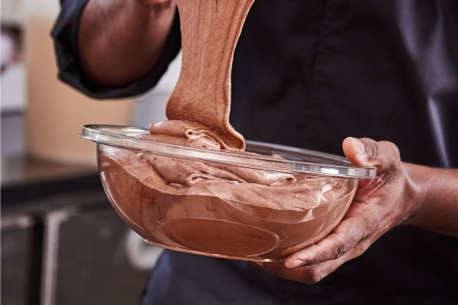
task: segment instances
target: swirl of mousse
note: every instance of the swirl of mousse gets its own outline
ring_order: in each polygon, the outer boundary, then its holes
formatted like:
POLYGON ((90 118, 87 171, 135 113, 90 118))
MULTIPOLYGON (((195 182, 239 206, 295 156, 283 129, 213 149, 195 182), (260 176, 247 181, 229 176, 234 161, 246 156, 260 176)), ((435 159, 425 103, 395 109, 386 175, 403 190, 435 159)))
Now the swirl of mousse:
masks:
MULTIPOLYGON (((223 199, 227 203, 242 202, 249 205, 281 209, 303 210, 327 203, 343 195, 346 191, 346 184, 342 185, 341 180, 293 174, 286 172, 269 171, 247 167, 243 167, 224 163, 224 154, 219 163, 207 163, 197 160, 165 156, 147 152, 143 152, 135 155, 156 179, 149 179, 149 186, 169 193, 182 194, 205 194, 223 199)), ((199 122, 167 120, 162 122, 150 124, 150 133, 139 136, 143 139, 198 148, 217 150, 244 155, 256 155, 256 154, 244 151, 235 151, 224 147, 224 141, 199 122)))
MULTIPOLYGON (((190 186, 203 179, 209 180, 235 182, 241 183, 246 182, 259 184, 267 186, 284 182, 296 180, 292 174, 276 172, 266 172, 266 171, 221 164, 216 168, 202 162, 178 159, 167 157, 153 157, 144 154, 143 158, 150 163, 157 172, 166 180, 172 183, 177 183, 190 186), (177 175, 172 173, 180 173, 177 175)), ((167 120, 165 121, 151 124, 149 129, 151 134, 142 135, 142 138, 160 142, 197 148, 216 150, 231 151, 217 134, 211 131, 204 125, 196 122, 173 120, 167 120)), ((255 154, 243 151, 236 151, 240 154, 254 155, 255 154)))
POLYGON ((200 123, 183 120, 167 120, 165 121, 150 124, 149 128, 151 135, 147 137, 155 141, 170 143, 178 145, 207 149, 220 150, 222 147, 227 148, 227 146, 221 138, 216 133, 211 131, 208 127, 200 123))

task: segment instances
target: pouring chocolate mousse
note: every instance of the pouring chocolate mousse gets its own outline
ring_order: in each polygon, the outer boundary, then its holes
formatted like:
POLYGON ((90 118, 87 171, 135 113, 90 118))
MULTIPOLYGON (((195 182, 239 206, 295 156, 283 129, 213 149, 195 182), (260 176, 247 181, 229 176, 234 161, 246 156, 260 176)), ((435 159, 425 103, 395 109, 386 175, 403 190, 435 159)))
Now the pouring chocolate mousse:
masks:
MULTIPOLYGON (((170 249, 212 256, 255 261, 276 261, 326 236, 340 221, 351 203, 357 186, 357 179, 348 172, 343 177, 322 175, 326 172, 335 173, 349 165, 348 161, 328 156, 340 169, 325 169, 313 164, 298 164, 308 153, 288 148, 258 143, 259 152, 249 149, 245 151, 246 141, 229 123, 231 100, 231 68, 236 43, 253 0, 217 1, 190 0, 177 2, 181 20, 183 60, 179 79, 167 104, 166 112, 168 120, 151 124, 148 132, 123 130, 140 143, 125 146, 133 140, 123 140, 122 147, 136 149, 126 150, 99 145, 99 170, 106 192, 121 217, 148 242, 170 249), (162 147, 150 148, 147 143, 162 143, 162 147), (308 167, 309 171, 296 170, 308 167)), ((101 132, 114 132, 123 137, 122 130, 102 127, 101 132)), ((110 144, 111 139, 106 139, 105 144, 110 144)))
MULTIPOLYGON (((231 70, 234 51, 246 17, 254 0, 216 1, 201 0, 185 1, 178 0, 177 4, 180 15, 182 38, 182 64, 179 79, 168 101, 166 113, 168 119, 195 122, 200 123, 209 130, 204 133, 211 134, 222 147, 241 150, 245 148, 244 138, 230 125, 229 120, 231 101, 231 70)), ((150 131, 154 134, 163 134, 169 131, 168 127, 170 123, 164 124, 160 123, 151 125, 150 131)))

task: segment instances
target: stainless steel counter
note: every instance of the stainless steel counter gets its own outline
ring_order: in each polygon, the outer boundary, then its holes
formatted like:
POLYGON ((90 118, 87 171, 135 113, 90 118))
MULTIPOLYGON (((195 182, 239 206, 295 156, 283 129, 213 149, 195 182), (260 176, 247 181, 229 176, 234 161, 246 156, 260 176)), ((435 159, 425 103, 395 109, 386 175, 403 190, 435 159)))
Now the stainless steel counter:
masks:
POLYGON ((95 167, 64 164, 43 160, 22 154, 12 155, 1 158, 1 183, 2 215, 14 214, 20 211, 25 212, 27 208, 34 210, 43 208, 38 203, 42 199, 46 199, 44 205, 49 205, 49 197, 56 196, 70 192, 74 193, 83 192, 102 191, 102 187, 95 167), (33 204, 29 204, 32 200, 33 204))

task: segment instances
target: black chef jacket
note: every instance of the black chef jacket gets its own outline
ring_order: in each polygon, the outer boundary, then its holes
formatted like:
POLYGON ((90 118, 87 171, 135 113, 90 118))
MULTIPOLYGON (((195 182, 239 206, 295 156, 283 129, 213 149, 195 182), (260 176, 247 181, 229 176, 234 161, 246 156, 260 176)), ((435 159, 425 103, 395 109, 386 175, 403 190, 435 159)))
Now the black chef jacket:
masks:
MULTIPOLYGON (((342 141, 346 136, 361 137, 392 141, 398 145, 403 161, 442 167, 458 167, 458 0, 391 0, 387 1, 367 0, 257 0, 250 11, 235 51, 232 75, 232 106, 230 122, 248 139, 284 144, 340 154, 342 141)), ((222 260, 166 251, 153 272, 145 297, 145 303, 162 304, 458 304, 458 240, 414 227, 397 227, 388 232, 370 247, 362 256, 347 263, 319 283, 309 286, 273 277, 244 262, 222 260)), ((179 17, 175 19, 165 50, 157 67, 141 80, 125 87, 106 89, 96 87, 86 80, 79 67, 76 43, 76 32, 79 16, 86 0, 62 1, 62 11, 53 30, 61 79, 90 96, 98 98, 124 97, 143 93, 154 86, 180 49, 179 17)))

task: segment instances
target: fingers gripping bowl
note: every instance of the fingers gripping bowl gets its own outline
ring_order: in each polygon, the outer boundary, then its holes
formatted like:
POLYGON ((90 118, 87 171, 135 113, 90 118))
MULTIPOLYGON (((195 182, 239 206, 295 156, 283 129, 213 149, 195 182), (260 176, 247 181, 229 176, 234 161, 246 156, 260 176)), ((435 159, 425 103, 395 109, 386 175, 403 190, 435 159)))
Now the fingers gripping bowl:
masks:
POLYGON ((147 129, 132 127, 104 125, 85 125, 81 136, 97 143, 98 168, 104 189, 113 207, 124 221, 148 242, 164 248, 203 255, 253 261, 279 261, 285 256, 318 241, 330 233, 341 220, 352 202, 357 187, 358 179, 375 177, 375 169, 352 167, 346 159, 337 156, 295 148, 251 141, 247 141, 247 153, 229 152, 200 149, 146 140, 138 137, 149 133, 147 129))

